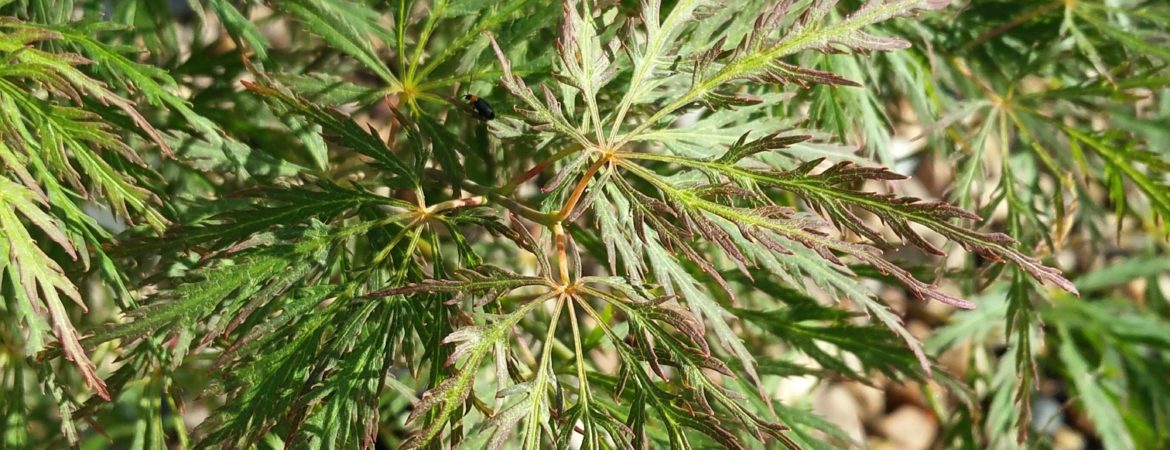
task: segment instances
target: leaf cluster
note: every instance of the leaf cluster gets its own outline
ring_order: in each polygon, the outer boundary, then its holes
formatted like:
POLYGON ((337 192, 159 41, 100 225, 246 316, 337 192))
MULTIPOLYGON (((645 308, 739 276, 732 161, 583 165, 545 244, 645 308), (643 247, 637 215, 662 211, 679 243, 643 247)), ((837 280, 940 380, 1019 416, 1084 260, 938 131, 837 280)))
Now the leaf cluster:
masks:
POLYGON ((949 2, 945 0, 752 0, 732 9, 713 1, 391 0, 188 1, 184 18, 151 2, 27 2, 0 4, 0 203, 1 381, 6 388, 4 446, 89 445, 97 432, 77 424, 134 423, 105 433, 134 447, 303 448, 659 448, 833 448, 860 445, 807 407, 775 398, 776 385, 794 377, 870 384, 910 381, 946 388, 947 401, 931 407, 957 432, 942 438, 957 446, 1026 442, 1038 379, 1062 379, 1108 448, 1162 443, 1170 396, 1158 382, 1167 348, 1160 281, 1170 203, 1165 123, 1168 56, 1158 45, 1170 29, 1170 10, 1154 2, 949 2), (1145 262, 1095 271, 1056 257, 1078 244, 1093 248, 1109 237, 1141 236, 1145 262), (927 200, 910 174, 929 161, 954 166, 950 188, 927 200), (994 363, 991 371, 954 373, 935 358, 960 347, 994 363), (906 320, 938 306, 954 313, 925 344, 906 320), (906 156, 894 150, 909 115, 926 149, 906 156), (1145 280, 1151 305, 1134 305, 1114 293, 1129 280, 1145 280), (483 121, 463 99, 468 94, 493 104, 498 118, 483 121), (191 403, 208 407, 209 416, 190 430, 180 416, 191 403), (1002 337, 1006 351, 991 357, 992 336, 1002 337))

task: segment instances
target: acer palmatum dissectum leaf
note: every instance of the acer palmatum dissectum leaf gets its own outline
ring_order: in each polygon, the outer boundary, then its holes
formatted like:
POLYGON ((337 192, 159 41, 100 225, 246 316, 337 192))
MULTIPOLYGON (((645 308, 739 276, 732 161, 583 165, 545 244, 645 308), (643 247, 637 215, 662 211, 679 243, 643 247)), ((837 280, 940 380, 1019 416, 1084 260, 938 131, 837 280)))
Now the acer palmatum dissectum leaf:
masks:
POLYGON ((544 286, 550 288, 556 287, 548 278, 523 276, 495 266, 483 265, 473 269, 459 269, 455 274, 462 280, 426 280, 366 294, 370 299, 400 295, 411 295, 427 293, 438 293, 453 294, 450 302, 455 302, 468 295, 474 295, 482 298, 474 303, 478 307, 491 302, 513 290, 528 286, 544 286))
MULTIPOLYGON (((799 20, 777 37, 770 36, 776 30, 762 29, 743 41, 725 62, 709 74, 701 67, 696 69, 696 81, 686 93, 675 97, 673 101, 659 109, 623 138, 616 140, 620 143, 629 142, 670 114, 708 95, 731 82, 744 79, 796 80, 798 72, 804 72, 803 78, 806 82, 818 79, 839 84, 849 84, 848 81, 829 74, 807 69, 783 69, 780 59, 806 50, 833 51, 849 50, 854 51, 880 50, 884 48, 900 48, 901 44, 888 39, 879 42, 863 31, 866 27, 921 10, 937 10, 947 5, 950 0, 901 0, 890 2, 870 0, 852 14, 841 20, 824 24, 819 23, 837 2, 830 0, 813 2, 799 20), (785 70, 793 74, 791 78, 784 76, 785 70)), ((764 22, 771 24, 781 24, 782 18, 791 13, 789 9, 792 2, 780 1, 764 22)))
POLYGON ((882 241, 880 234, 852 212, 855 207, 875 214, 900 237, 930 253, 938 255, 943 253, 911 228, 910 224, 918 224, 938 233, 970 250, 995 261, 1008 261, 1020 267, 1037 280, 1049 283, 1069 292, 1076 293, 1076 287, 1061 275, 1059 270, 1047 266, 1013 248, 1016 241, 1006 234, 981 232, 956 224, 955 220, 973 221, 980 219, 977 215, 941 201, 923 201, 916 198, 860 191, 852 187, 868 180, 895 181, 907 178, 884 168, 862 167, 846 161, 834 165, 818 173, 811 173, 821 163, 820 159, 809 161, 792 170, 782 171, 752 169, 719 161, 708 161, 672 155, 631 154, 632 158, 670 162, 698 170, 718 180, 726 180, 740 184, 749 189, 779 189, 797 194, 815 210, 829 218, 838 226, 858 233, 878 243, 882 241))
POLYGON ((516 105, 515 109, 530 121, 538 125, 537 130, 551 130, 570 138, 582 145, 589 146, 590 142, 583 134, 567 121, 559 104, 551 94, 547 87, 541 86, 549 105, 542 102, 520 77, 513 72, 511 63, 492 35, 488 35, 503 72, 501 83, 512 95, 522 100, 531 109, 523 109, 516 105))
POLYGON ((78 368, 87 387, 95 394, 106 400, 111 399, 104 382, 97 374, 95 366, 80 343, 78 332, 71 322, 61 298, 62 293, 87 312, 80 293, 65 275, 59 264, 48 256, 38 247, 17 215, 18 211, 71 255, 77 257, 74 248, 65 237, 60 224, 41 209, 39 197, 32 191, 0 176, 0 259, 0 270, 7 269, 9 276, 16 284, 17 291, 14 306, 25 314, 24 321, 30 331, 28 352, 39 352, 50 329, 56 337, 66 358, 78 368))

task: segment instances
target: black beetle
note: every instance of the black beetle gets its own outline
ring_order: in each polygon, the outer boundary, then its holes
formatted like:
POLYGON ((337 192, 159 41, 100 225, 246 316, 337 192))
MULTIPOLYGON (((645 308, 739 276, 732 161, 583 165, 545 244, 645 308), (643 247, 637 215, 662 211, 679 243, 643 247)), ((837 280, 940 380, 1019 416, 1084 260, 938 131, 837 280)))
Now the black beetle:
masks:
POLYGON ((479 117, 485 120, 490 120, 494 119, 495 115, 494 111, 490 104, 481 98, 474 95, 465 95, 463 98, 475 112, 479 117))

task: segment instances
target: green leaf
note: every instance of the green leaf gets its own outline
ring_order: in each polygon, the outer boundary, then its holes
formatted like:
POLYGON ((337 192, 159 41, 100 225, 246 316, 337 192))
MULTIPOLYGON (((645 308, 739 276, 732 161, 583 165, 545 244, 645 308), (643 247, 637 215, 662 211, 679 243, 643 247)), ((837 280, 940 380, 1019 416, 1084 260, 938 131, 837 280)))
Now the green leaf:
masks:
POLYGON ((420 127, 421 133, 429 138, 431 144, 432 154, 438 161, 451 184, 456 196, 460 195, 462 182, 466 177, 466 172, 460 160, 460 155, 467 155, 469 151, 465 143, 441 125, 425 115, 419 117, 417 122, 420 127))
MULTIPOLYGON (((249 241, 255 234, 279 227, 288 227, 308 223, 314 219, 323 222, 332 221, 359 207, 370 205, 402 205, 395 200, 322 182, 316 186, 293 189, 272 189, 259 192, 251 201, 256 202, 255 206, 241 207, 235 202, 226 200, 206 205, 214 214, 203 223, 193 224, 186 228, 173 230, 161 238, 134 241, 121 245, 122 252, 137 254, 163 248, 179 248, 187 246, 200 246, 208 248, 225 248, 237 243, 249 241)), ((400 215, 391 216, 391 222, 401 220, 400 215)))
POLYGON ((890 330, 869 326, 862 327, 848 324, 846 314, 839 310, 818 306, 810 299, 805 298, 787 308, 768 312, 737 309, 731 310, 735 315, 758 326, 816 360, 820 366, 856 380, 865 381, 864 371, 860 373, 847 365, 837 351, 847 352, 857 357, 865 368, 877 369, 889 376, 895 376, 900 372, 915 376, 916 360, 915 355, 898 343, 895 335, 890 330), (826 345, 834 347, 836 351, 828 352, 822 348, 826 345))
POLYGON ((349 0, 329 0, 324 2, 301 0, 280 1, 276 6, 299 19, 303 28, 320 36, 332 46, 339 49, 357 60, 364 66, 393 87, 399 87, 400 83, 376 52, 371 44, 371 39, 376 33, 378 14, 363 3, 354 2, 349 0))
POLYGON ((548 127, 570 138, 584 146, 590 146, 589 140, 569 122, 561 108, 561 104, 547 87, 541 86, 545 101, 540 100, 518 75, 513 72, 511 63, 493 36, 491 37, 492 45, 502 68, 504 75, 501 81, 504 87, 513 95, 520 98, 531 110, 518 109, 526 118, 542 126, 548 127))
POLYGON ((1079 291, 1096 291, 1118 286, 1136 279, 1151 277, 1170 272, 1170 261, 1162 257, 1138 257, 1118 263, 1112 266, 1093 271, 1075 280, 1079 291))
MULTIPOLYGON (((696 11, 701 7, 712 4, 705 0, 681 0, 674 5, 665 19, 661 20, 661 2, 657 0, 650 0, 642 3, 640 15, 646 36, 644 44, 632 47, 633 72, 626 91, 618 108, 608 140, 614 140, 630 107, 651 94, 662 83, 663 78, 655 76, 657 71, 667 57, 667 53, 671 44, 683 30, 686 24, 696 19, 696 11)), ((720 50, 717 43, 715 50, 720 50)))
POLYGON ((383 88, 371 88, 358 85, 338 77, 325 74, 313 74, 303 75, 283 73, 271 74, 271 76, 297 94, 315 102, 330 105, 341 105, 351 103, 356 103, 360 105, 369 105, 383 100, 385 94, 383 88))
POLYGON ((988 258, 1010 261, 1025 270, 1036 279, 1053 284, 1067 291, 1076 293, 1075 286, 1060 275, 1058 270, 1045 266, 1035 259, 1012 248, 1015 240, 1003 233, 983 233, 954 224, 953 219, 978 220, 979 216, 943 202, 923 202, 916 198, 876 194, 858 191, 847 187, 850 183, 866 180, 898 180, 906 178, 883 168, 858 167, 848 162, 839 163, 815 175, 810 172, 822 161, 813 160, 793 170, 784 172, 765 172, 712 161, 703 161, 690 158, 638 153, 627 156, 638 159, 664 161, 694 168, 745 186, 750 189, 761 187, 775 187, 799 195, 839 225, 881 244, 881 236, 849 210, 853 207, 858 207, 877 215, 899 236, 922 249, 935 255, 943 253, 910 228, 911 223, 922 225, 988 258))
POLYGON ((457 344, 448 359, 448 364, 453 364, 460 359, 465 359, 462 368, 456 370, 454 374, 426 392, 414 406, 413 410, 407 420, 408 424, 427 415, 431 415, 424 427, 402 444, 402 448, 411 449, 426 446, 440 434, 447 424, 471 393, 475 376, 481 363, 490 352, 497 352, 496 358, 503 358, 499 344, 510 336, 512 327, 534 309, 555 296, 555 292, 528 301, 519 308, 505 316, 486 325, 463 327, 443 339, 443 344, 457 344))
MULTIPOLYGON (((1153 218, 1162 217, 1163 229, 1170 233, 1170 195, 1170 184, 1138 167, 1134 163, 1140 163, 1150 168, 1155 173, 1165 173, 1170 171, 1170 163, 1154 153, 1125 147, 1116 148, 1104 139, 1096 137, 1069 126, 1062 127, 1069 137, 1083 143, 1103 157, 1111 168, 1131 181, 1145 196, 1148 200, 1153 218)), ((1123 191, 1115 196, 1119 208, 1124 208, 1126 196, 1123 191)), ((1115 189, 1123 189, 1120 184, 1114 183, 1115 189)))
MULTIPOLYGON (((97 68, 108 73, 122 85, 133 88, 139 93, 152 105, 168 107, 179 113, 199 132, 212 137, 218 136, 219 127, 209 120, 195 112, 186 101, 171 92, 176 86, 175 81, 164 71, 159 68, 135 62, 98 41, 95 37, 101 32, 112 29, 111 25, 98 22, 77 28, 71 27, 56 27, 50 28, 60 34, 63 41, 79 46, 86 56, 92 59, 97 68)), ((111 93, 96 96, 122 109, 134 119, 135 123, 150 135, 154 141, 160 145, 164 151, 169 153, 168 147, 153 126, 126 101, 115 101, 111 93)), ((103 91, 99 88, 88 88, 95 94, 103 91)))
POLYGON ((16 301, 22 317, 30 331, 30 346, 25 349, 26 355, 33 356, 41 350, 40 346, 50 329, 57 339, 63 353, 80 371, 87 387, 95 394, 105 399, 111 399, 103 381, 97 374, 95 366, 79 342, 79 335, 72 323, 61 299, 61 293, 72 300, 85 312, 86 307, 78 290, 65 275, 59 265, 39 248, 16 214, 17 210, 76 259, 76 254, 56 220, 46 214, 38 204, 41 200, 35 193, 0 176, 0 234, 6 242, 4 246, 9 279, 19 293, 16 301))
POLYGON ((234 6, 226 0, 208 0, 209 6, 238 45, 246 44, 259 60, 265 60, 269 58, 267 50, 270 44, 257 27, 250 21, 234 6))
POLYGON ((173 141, 179 156, 197 169, 206 172, 235 169, 241 170, 246 178, 254 177, 267 178, 292 177, 311 170, 300 165, 270 154, 260 149, 254 148, 235 140, 220 139, 218 145, 211 141, 175 133, 176 137, 173 141))
POLYGON ((948 4, 949 0, 900 0, 891 2, 866 2, 861 8, 842 20, 824 25, 820 23, 834 5, 835 1, 815 2, 801 15, 796 24, 785 28, 786 32, 778 38, 768 36, 789 13, 790 2, 777 2, 774 7, 761 16, 757 33, 746 39, 738 46, 730 60, 712 74, 698 73, 691 89, 654 113, 617 142, 624 143, 636 137, 668 115, 693 102, 702 99, 723 85, 735 80, 750 78, 766 82, 777 82, 790 78, 783 72, 790 70, 779 61, 783 57, 807 50, 890 50, 903 47, 907 44, 900 39, 875 36, 862 31, 865 27, 922 9, 939 9, 948 4))
MULTIPOLYGON (((265 302, 307 276, 308 271, 322 255, 324 248, 320 242, 310 240, 296 246, 287 245, 268 248, 252 254, 245 262, 206 269, 196 273, 197 280, 183 284, 161 299, 157 299, 147 306, 133 311, 130 316, 131 321, 96 332, 86 343, 91 345, 119 338, 136 338, 161 329, 181 333, 191 333, 194 326, 202 322, 226 301, 235 302, 265 302), (257 295, 266 285, 275 287, 266 295, 257 295), (291 262, 284 256, 291 253, 298 256, 297 262, 291 262)), ((178 354, 186 353, 187 348, 178 348, 178 354)))
POLYGON ((1086 413, 1093 421, 1097 432, 1107 448, 1134 448, 1134 444, 1122 420, 1121 414, 1108 390, 1108 384, 1104 384, 1098 379, 1101 375, 1098 370, 1090 365, 1081 354, 1067 327, 1057 327, 1061 342, 1058 351, 1059 356, 1065 367, 1078 395, 1078 402, 1083 406, 1086 413))
POLYGON ((365 130, 352 120, 336 110, 324 108, 274 88, 244 81, 246 88, 282 107, 293 111, 313 123, 322 127, 324 132, 341 140, 342 144, 359 153, 373 159, 410 184, 417 184, 417 175, 408 169, 404 164, 378 136, 373 130, 365 130))

